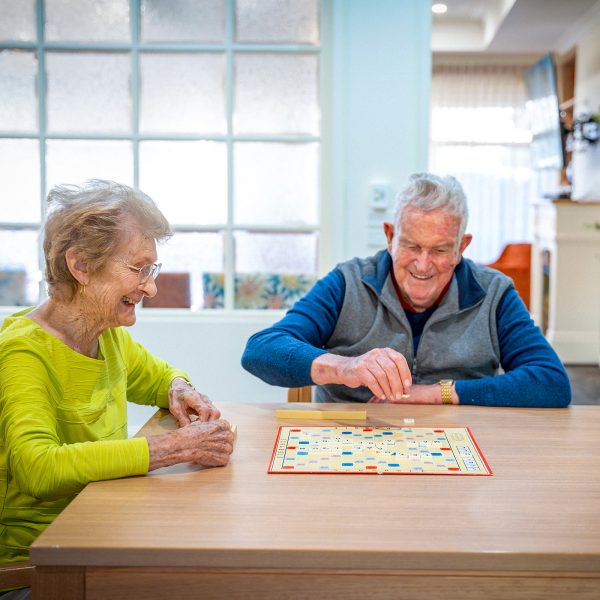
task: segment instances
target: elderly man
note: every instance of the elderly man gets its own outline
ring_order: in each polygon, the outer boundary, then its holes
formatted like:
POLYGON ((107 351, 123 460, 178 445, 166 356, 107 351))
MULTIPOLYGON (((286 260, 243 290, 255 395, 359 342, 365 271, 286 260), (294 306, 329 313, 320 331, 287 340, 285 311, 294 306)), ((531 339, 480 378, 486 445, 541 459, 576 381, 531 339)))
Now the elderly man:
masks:
POLYGON ((508 277, 492 269, 479 266, 461 256, 473 237, 466 232, 468 213, 465 195, 457 179, 429 174, 413 174, 407 187, 400 193, 393 223, 383 224, 389 246, 372 257, 343 262, 321 280, 275 325, 250 337, 242 359, 242 366, 269 384, 292 387, 317 384, 316 399, 321 402, 372 402, 473 404, 495 406, 562 407, 569 405, 571 394, 569 380, 561 362, 530 317, 508 277))

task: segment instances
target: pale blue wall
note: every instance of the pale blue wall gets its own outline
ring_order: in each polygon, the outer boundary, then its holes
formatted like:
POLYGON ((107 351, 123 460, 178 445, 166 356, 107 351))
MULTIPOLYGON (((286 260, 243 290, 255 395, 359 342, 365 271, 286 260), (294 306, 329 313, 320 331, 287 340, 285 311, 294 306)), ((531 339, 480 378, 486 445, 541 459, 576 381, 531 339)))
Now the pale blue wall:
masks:
POLYGON ((428 149, 429 97, 431 65, 430 37, 431 29, 431 4, 422 0, 334 0, 332 6, 330 52, 331 103, 329 160, 324 161, 331 188, 333 239, 336 239, 335 227, 343 230, 343 237, 335 242, 333 256, 341 259, 372 252, 367 243, 368 198, 371 183, 385 181, 396 192, 403 186, 409 174, 426 169, 428 149))

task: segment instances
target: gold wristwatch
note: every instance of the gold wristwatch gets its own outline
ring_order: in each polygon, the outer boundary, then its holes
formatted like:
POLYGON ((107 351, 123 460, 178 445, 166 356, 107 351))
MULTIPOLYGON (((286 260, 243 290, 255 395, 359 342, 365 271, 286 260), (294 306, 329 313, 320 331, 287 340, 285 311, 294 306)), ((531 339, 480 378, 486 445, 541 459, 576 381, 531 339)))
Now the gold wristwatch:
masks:
POLYGON ((441 394, 442 404, 452 404, 452 388, 454 381, 451 379, 444 379, 439 381, 439 385, 441 386, 441 394))

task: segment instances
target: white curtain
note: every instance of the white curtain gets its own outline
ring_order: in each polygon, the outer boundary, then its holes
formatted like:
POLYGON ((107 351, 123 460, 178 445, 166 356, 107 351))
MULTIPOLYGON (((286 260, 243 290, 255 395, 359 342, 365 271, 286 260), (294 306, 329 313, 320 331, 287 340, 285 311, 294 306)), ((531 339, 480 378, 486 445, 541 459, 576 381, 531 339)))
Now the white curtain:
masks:
POLYGON ((481 64, 465 62, 461 64, 434 64, 432 80, 431 107, 430 172, 454 175, 463 185, 469 202, 470 218, 467 230, 473 234, 473 242, 464 255, 478 262, 487 263, 495 260, 506 243, 531 241, 530 205, 536 196, 536 179, 531 168, 529 144, 531 137, 525 113, 526 91, 523 65, 481 64))

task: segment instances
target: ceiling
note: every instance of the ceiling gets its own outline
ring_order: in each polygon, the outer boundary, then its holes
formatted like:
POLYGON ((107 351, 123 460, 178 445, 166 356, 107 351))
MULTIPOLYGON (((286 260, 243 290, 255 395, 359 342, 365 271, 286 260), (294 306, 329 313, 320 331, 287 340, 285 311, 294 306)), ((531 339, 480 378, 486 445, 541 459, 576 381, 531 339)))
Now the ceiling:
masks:
POLYGON ((443 15, 433 15, 432 36, 432 48, 434 52, 463 52, 505 54, 540 54, 551 51, 561 54, 567 53, 592 19, 600 18, 600 0, 434 0, 444 2, 449 10, 443 15))

